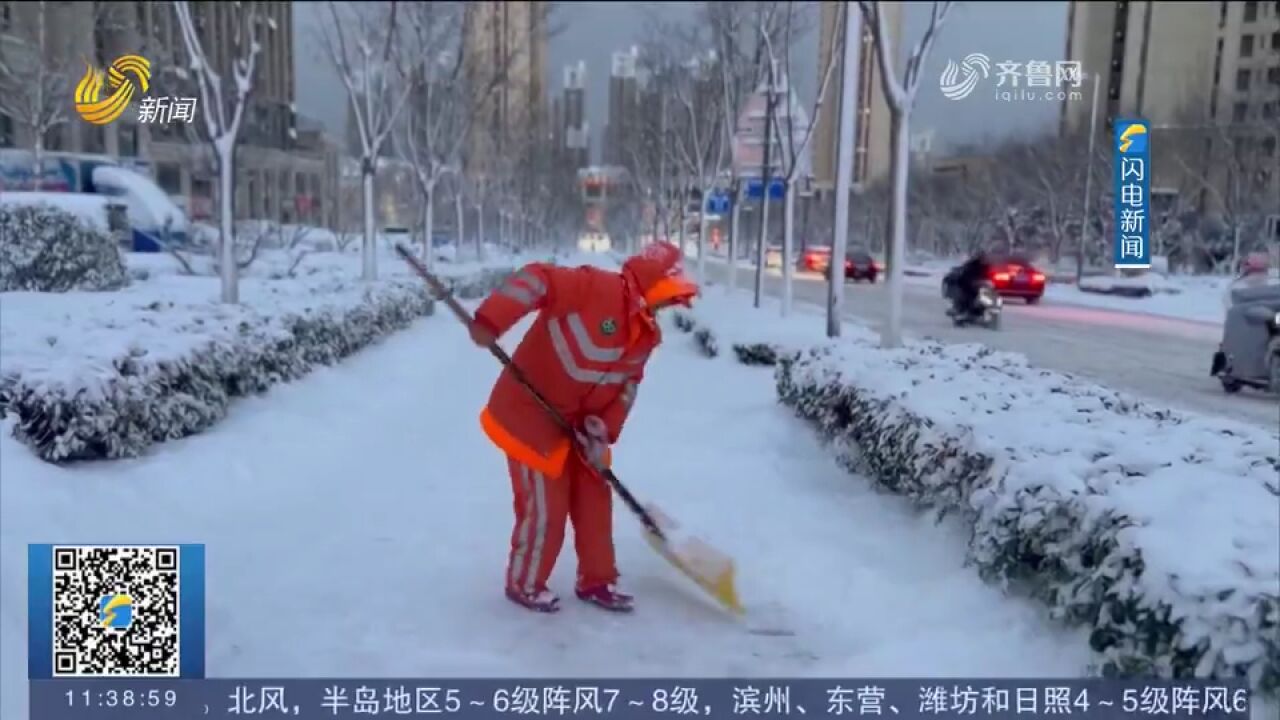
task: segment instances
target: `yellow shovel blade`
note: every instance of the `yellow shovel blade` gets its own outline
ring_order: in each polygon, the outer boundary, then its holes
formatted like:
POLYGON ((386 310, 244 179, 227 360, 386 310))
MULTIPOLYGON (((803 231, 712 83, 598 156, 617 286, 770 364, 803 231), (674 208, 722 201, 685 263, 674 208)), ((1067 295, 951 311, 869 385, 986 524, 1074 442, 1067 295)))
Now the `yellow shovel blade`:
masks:
POLYGON ((652 547, 671 564, 702 588, 723 607, 737 615, 745 615, 745 609, 741 603, 735 585, 735 570, 733 561, 727 555, 695 538, 680 539, 674 536, 675 523, 651 506, 648 510, 664 533, 671 532, 665 541, 653 533, 645 532, 646 538, 652 547))

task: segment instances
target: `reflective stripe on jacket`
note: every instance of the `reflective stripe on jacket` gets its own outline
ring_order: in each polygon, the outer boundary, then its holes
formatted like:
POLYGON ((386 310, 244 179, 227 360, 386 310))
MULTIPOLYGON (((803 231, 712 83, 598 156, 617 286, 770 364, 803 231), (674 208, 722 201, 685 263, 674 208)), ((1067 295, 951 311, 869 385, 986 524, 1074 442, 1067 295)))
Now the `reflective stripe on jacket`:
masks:
MULTIPOLYGON (((513 354, 513 362, 541 395, 575 428, 587 415, 596 415, 606 422, 610 443, 616 442, 637 395, 647 358, 660 341, 660 333, 635 289, 621 274, 591 267, 564 268, 534 262, 514 274, 476 309, 476 320, 500 337, 527 314, 537 311, 536 318, 513 354)), ((509 370, 503 370, 480 417, 485 434, 510 457, 549 477, 560 477, 571 447, 568 437, 509 370)))

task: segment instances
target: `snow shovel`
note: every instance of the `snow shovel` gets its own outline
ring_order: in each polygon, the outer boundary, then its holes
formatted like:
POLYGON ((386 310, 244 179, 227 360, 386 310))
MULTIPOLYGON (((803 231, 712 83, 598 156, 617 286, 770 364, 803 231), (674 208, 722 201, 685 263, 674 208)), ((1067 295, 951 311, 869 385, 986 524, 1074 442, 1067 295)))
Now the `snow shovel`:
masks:
MULTIPOLYGON (((608 467, 592 463, 594 467, 641 522, 648 542, 659 554, 702 588, 722 606, 734 614, 743 615, 745 610, 738 597, 734 580, 734 563, 728 556, 695 538, 677 537, 678 525, 655 508, 643 506, 608 467)), ((495 342, 487 348, 530 393, 569 437, 575 449, 584 458, 589 456, 578 442, 575 430, 534 387, 506 352, 495 342)), ((472 322, 471 314, 456 300, 451 291, 402 244, 396 244, 395 250, 429 286, 461 322, 469 328, 472 322)))

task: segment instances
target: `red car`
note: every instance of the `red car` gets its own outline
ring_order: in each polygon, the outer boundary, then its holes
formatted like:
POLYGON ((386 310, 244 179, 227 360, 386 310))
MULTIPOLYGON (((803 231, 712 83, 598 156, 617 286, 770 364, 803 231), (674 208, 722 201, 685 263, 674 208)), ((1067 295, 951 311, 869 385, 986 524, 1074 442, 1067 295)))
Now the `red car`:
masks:
POLYGON ((1003 296, 1024 298, 1028 304, 1034 304, 1040 301, 1045 291, 1046 281, 1046 274, 1038 269, 1025 257, 1014 255, 1004 256, 992 255, 991 260, 991 273, 990 278, 998 294, 1003 296))
POLYGON ((828 246, 809 246, 801 256, 798 264, 800 270, 821 273, 825 273, 831 262, 831 248, 828 246))

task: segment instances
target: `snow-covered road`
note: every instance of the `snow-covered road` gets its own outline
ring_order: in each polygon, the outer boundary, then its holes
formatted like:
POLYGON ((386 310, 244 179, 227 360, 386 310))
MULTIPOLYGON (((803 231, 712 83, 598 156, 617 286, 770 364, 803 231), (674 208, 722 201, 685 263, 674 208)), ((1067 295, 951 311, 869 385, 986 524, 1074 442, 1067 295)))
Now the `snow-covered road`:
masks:
MULTIPOLYGON (((618 453, 618 473, 642 499, 653 501, 738 559, 741 592, 751 611, 745 626, 722 616, 651 552, 620 505, 617 540, 624 584, 638 595, 638 613, 620 618, 570 600, 559 616, 533 615, 506 602, 501 591, 512 509, 504 462, 481 435, 475 418, 498 371, 488 356, 469 345, 460 326, 442 313, 343 363, 234 406, 228 419, 204 434, 163 445, 143 459, 59 468, 43 464, 4 431, 0 441, 0 635, 3 639, 0 717, 26 718, 26 544, 30 542, 135 543, 200 542, 207 544, 207 669, 210 676, 517 676, 526 675, 1075 676, 1090 662, 1085 633, 1061 631, 1044 620, 1037 605, 1003 596, 962 565, 966 537, 958 526, 918 516, 896 498, 880 496, 836 466, 809 431, 777 404, 768 372, 695 356, 689 342, 670 342, 657 353, 618 453), (746 632, 749 627, 785 626, 794 636, 773 638, 746 632)), ((557 590, 569 593, 574 559, 567 549, 552 580, 557 590)))
MULTIPOLYGON (((945 342, 982 343, 999 350, 1023 353, 1034 365, 1087 377, 1117 389, 1127 390, 1172 407, 1207 413, 1275 428, 1280 424, 1280 406, 1275 397, 1249 390, 1226 396, 1218 382, 1208 375, 1209 363, 1221 337, 1221 326, 1187 320, 1057 303, 1051 297, 1032 307, 1015 298, 1007 301, 1000 331, 993 332, 978 328, 955 328, 947 316, 938 281, 914 282, 908 277, 903 306, 904 330, 916 336, 929 336, 945 342)), ((849 283, 845 286, 846 317, 861 319, 878 328, 887 316, 888 296, 885 282, 875 284, 849 283)), ((815 274, 798 274, 794 283, 795 300, 825 306, 827 289, 824 281, 815 274)), ((776 297, 780 293, 781 277, 773 272, 766 275, 766 293, 776 297)), ((720 263, 707 263, 711 279, 725 279, 726 267, 720 263)), ((751 288, 754 271, 740 268, 738 288, 751 288)))

